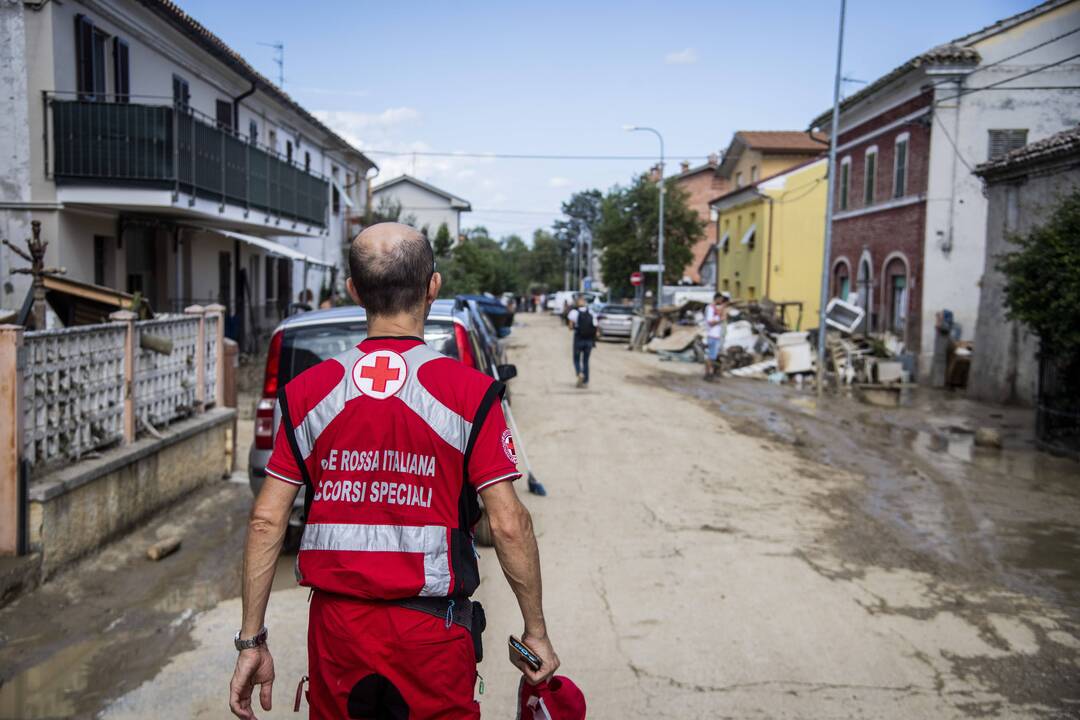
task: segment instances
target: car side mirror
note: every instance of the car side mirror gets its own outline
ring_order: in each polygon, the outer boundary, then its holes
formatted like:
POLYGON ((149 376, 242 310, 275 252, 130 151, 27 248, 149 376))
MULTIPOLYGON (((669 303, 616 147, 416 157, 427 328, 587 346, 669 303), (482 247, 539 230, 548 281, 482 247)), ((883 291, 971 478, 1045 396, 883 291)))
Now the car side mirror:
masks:
POLYGON ((498 378, 501 381, 505 382, 517 377, 517 370, 515 364, 503 364, 497 366, 498 378))

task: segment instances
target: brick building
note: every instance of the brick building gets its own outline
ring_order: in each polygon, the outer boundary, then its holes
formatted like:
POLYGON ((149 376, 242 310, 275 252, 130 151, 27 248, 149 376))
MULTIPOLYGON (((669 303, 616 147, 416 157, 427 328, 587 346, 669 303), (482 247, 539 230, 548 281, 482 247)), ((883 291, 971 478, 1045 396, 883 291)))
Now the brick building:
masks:
MULTIPOLYGON (((719 156, 711 155, 706 163, 691 169, 689 162, 684 161, 681 166, 681 172, 667 180, 668 184, 676 187, 688 194, 688 206, 697 213, 701 220, 707 221, 709 217, 709 202, 714 198, 727 192, 730 187, 729 181, 716 173, 719 162, 719 156)), ((693 257, 684 270, 683 278, 694 284, 709 285, 715 284, 715 273, 701 265, 717 242, 716 229, 713 223, 708 223, 705 228, 705 236, 692 247, 693 257)))
MULTIPOLYGON (((919 359, 918 375, 923 379, 941 377, 941 358, 934 360, 935 314, 949 309, 961 339, 973 339, 985 261, 987 203, 980 180, 970 172, 976 165, 1080 123, 1080 109, 1075 92, 1062 89, 1080 85, 1080 63, 1070 62, 1070 44, 1080 26, 1080 1, 1050 0, 914 57, 841 102, 830 272, 832 296, 853 298, 866 309, 865 332, 896 335, 919 359)), ((825 111, 810 126, 825 132, 830 131, 831 111, 825 111)))

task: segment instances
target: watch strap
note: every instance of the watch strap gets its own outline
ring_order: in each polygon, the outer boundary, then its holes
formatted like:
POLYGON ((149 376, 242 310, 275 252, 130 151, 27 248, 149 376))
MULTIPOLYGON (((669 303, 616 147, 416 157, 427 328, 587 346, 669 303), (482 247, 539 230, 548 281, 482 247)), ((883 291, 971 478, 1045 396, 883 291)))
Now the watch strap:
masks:
POLYGON ((239 630, 234 637, 234 645, 238 651, 260 647, 266 643, 268 635, 268 629, 264 625, 257 634, 252 637, 247 639, 241 639, 239 630))

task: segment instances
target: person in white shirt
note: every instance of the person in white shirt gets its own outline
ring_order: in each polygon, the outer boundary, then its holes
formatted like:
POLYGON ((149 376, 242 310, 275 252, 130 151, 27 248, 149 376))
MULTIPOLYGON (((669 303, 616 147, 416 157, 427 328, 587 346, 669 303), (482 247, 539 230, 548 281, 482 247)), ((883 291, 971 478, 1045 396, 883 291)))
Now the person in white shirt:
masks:
POLYGON ((728 312, 728 297, 722 293, 715 293, 712 304, 706 306, 705 320, 707 328, 707 342, 704 380, 711 381, 719 377, 719 371, 718 359, 723 350, 728 312))

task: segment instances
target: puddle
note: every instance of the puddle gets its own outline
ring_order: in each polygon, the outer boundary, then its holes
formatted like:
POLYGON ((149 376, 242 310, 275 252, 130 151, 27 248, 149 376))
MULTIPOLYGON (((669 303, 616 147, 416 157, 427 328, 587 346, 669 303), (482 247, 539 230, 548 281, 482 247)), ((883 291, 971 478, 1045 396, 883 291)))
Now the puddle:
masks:
POLYGON ((0 685, 0 718, 5 720, 70 717, 76 712, 75 698, 87 688, 91 672, 91 664, 95 656, 101 649, 101 644, 92 638, 65 648, 57 652, 45 662, 28 669, 0 685))

